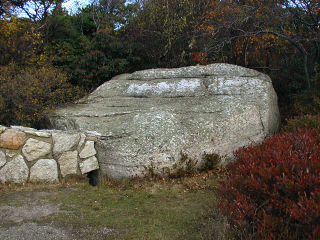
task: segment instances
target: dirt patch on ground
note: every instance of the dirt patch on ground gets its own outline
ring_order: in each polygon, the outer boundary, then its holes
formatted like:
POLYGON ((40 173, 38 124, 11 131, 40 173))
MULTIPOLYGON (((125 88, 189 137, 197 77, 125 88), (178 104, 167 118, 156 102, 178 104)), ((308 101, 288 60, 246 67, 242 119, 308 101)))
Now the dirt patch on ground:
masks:
POLYGON ((219 183, 219 179, 222 174, 216 170, 179 178, 166 179, 162 178, 152 178, 125 180, 118 182, 105 181, 94 188, 87 183, 67 183, 52 185, 40 184, 0 185, 0 240, 41 240, 45 239, 80 240, 112 240, 153 239, 166 240, 223 239, 227 228, 226 219, 221 215, 213 211, 216 207, 217 198, 215 194, 215 190, 219 183))
POLYGON ((59 223, 47 221, 47 217, 60 213, 68 214, 70 211, 74 211, 76 209, 71 208, 67 211, 61 209, 61 204, 53 204, 50 200, 56 196, 59 193, 48 189, 48 191, 6 191, 0 193, 0 240, 53 240, 57 239, 62 240, 81 239, 85 236, 85 239, 107 239, 107 236, 114 231, 108 228, 98 228, 98 229, 88 226, 78 226, 68 225, 60 226, 59 223))
POLYGON ((13 225, 9 227, 0 227, 0 239, 4 239, 21 240, 27 240, 32 239, 36 240, 40 239, 53 240, 66 240, 73 239, 68 232, 63 229, 58 228, 53 226, 39 225, 36 223, 31 222, 29 223, 24 223, 20 225, 13 225))
POLYGON ((55 213, 61 212, 58 206, 56 206, 48 204, 38 204, 36 205, 12 206, 8 206, 6 205, 0 206, 0 223, 3 224, 11 222, 18 223, 22 222, 26 220, 37 220, 37 221, 41 220, 41 218, 48 216, 55 213))
POLYGON ((58 205, 49 204, 47 198, 51 197, 55 194, 54 192, 34 191, 30 191, 26 192, 19 192, 1 193, 0 202, 0 239, 24 240, 31 239, 39 240, 42 239, 63 239, 61 240, 73 239, 66 230, 53 226, 38 223, 44 218, 52 214, 61 212, 61 211, 58 205))

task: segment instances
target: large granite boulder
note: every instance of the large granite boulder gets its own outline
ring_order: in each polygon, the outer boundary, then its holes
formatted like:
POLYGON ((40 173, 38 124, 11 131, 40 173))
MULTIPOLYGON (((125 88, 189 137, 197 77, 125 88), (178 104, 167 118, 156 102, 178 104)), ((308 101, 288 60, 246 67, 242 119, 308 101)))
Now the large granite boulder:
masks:
MULTIPOLYGON (((113 179, 128 177, 141 176, 150 171, 161 174, 172 173, 183 165, 187 156, 189 164, 192 160, 196 168, 200 167, 204 162, 203 158, 204 154, 217 154, 231 157, 233 151, 248 144, 261 142, 266 136, 278 130, 280 120, 276 94, 268 76, 254 70, 228 64, 211 64, 213 65, 185 67, 176 69, 152 69, 117 76, 102 85, 89 95, 75 104, 58 109, 48 118, 49 127, 65 130, 70 129, 76 129, 94 131, 101 134, 101 138, 96 144, 97 152, 101 173, 113 179)), ((223 158, 225 162, 229 158, 223 158)))

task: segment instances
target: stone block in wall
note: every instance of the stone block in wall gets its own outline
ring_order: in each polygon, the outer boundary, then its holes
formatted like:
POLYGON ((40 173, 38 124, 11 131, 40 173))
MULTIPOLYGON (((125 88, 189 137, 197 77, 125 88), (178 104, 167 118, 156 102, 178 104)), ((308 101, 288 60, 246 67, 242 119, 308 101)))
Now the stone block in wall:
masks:
POLYGON ((52 183, 59 182, 58 173, 58 167, 56 161, 53 159, 40 159, 31 167, 30 172, 30 181, 33 182, 48 182, 52 183))
POLYGON ((80 165, 80 169, 82 174, 85 174, 94 170, 100 169, 99 168, 99 166, 97 158, 94 156, 91 157, 85 160, 78 165, 80 165))
POLYGON ((20 126, 11 126, 11 128, 25 132, 27 134, 34 135, 32 136, 42 137, 46 138, 51 137, 51 133, 47 131, 43 130, 39 130, 32 128, 20 126))
POLYGON ((79 153, 82 147, 85 142, 86 138, 86 135, 82 133, 80 135, 80 139, 78 145, 77 150, 79 153))
POLYGON ((1 167, 6 164, 6 157, 4 152, 0 151, 0 167, 1 167))
POLYGON ((69 152, 65 152, 59 157, 58 162, 59 164, 62 177, 64 177, 70 174, 77 174, 78 166, 78 152, 76 151, 67 151, 69 152))
POLYGON ((11 150, 7 149, 6 152, 6 157, 9 158, 13 158, 18 155, 20 154, 19 150, 11 150))
POLYGON ((23 146, 26 140, 26 134, 23 132, 13 129, 6 129, 0 136, 0 148, 11 149, 16 150, 23 146))
POLYGON ((13 159, 13 160, 8 162, 1 170, 0 168, 0 182, 3 182, 22 183, 26 182, 28 178, 29 172, 28 166, 26 164, 22 156, 18 154, 18 156, 13 159))
POLYGON ((51 133, 43 131, 26 131, 24 132, 38 137, 48 138, 51 137, 51 133))
POLYGON ((38 140, 33 138, 29 138, 26 142, 22 149, 22 152, 28 161, 33 161, 40 158, 45 156, 51 153, 51 144, 43 141, 38 140))
POLYGON ((13 129, 24 132, 27 131, 36 131, 36 129, 28 127, 20 126, 11 125, 11 129, 13 129))
POLYGON ((96 151, 94 145, 94 141, 87 141, 85 144, 84 148, 82 150, 79 155, 82 159, 91 157, 95 155, 96 153, 96 151))
POLYGON ((39 137, 44 138, 52 137, 51 136, 51 132, 55 130, 38 130, 33 128, 21 126, 11 126, 12 129, 18 130, 24 132, 24 133, 39 137))
POLYGON ((72 150, 73 150, 74 147, 78 145, 80 138, 80 134, 76 133, 74 134, 59 132, 54 132, 52 133, 53 147, 53 155, 56 156, 64 152, 66 152, 72 150))

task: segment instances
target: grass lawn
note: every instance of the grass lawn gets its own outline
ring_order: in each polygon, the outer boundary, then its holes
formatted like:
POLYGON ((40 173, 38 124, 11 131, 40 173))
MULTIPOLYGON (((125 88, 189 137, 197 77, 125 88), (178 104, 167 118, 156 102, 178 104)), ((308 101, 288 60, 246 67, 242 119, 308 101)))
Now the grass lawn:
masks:
POLYGON ((154 180, 148 179, 124 180, 119 183, 115 183, 107 181, 95 187, 91 186, 86 183, 73 183, 47 187, 43 185, 29 185, 22 187, 7 187, 1 191, 8 193, 14 191, 48 191, 54 193, 47 196, 46 200, 51 204, 58 205, 63 212, 52 214, 42 219, 41 223, 48 223, 69 229, 76 239, 173 239, 225 239, 226 221, 216 210, 216 198, 214 190, 218 184, 217 173, 213 171, 178 179, 160 179, 154 180))

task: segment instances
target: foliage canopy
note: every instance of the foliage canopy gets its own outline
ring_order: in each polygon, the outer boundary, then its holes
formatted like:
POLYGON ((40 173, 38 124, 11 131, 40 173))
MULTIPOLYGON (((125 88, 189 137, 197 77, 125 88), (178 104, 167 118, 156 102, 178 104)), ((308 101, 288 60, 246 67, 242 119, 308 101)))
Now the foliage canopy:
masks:
MULTIPOLYGON (((73 15, 63 8, 63 0, 14 0, 0 2, 0 66, 7 67, 11 65, 23 69, 44 67, 57 70, 64 74, 68 84, 90 91, 117 74, 148 68, 163 67, 172 67, 219 62, 227 62, 259 70, 270 75, 280 99, 280 107, 286 117, 294 112, 290 106, 299 100, 302 92, 311 87, 314 94, 319 88, 319 66, 320 23, 319 0, 274 0, 270 1, 258 0, 199 0, 93 0, 86 7, 80 8, 73 15), (24 15, 16 15, 24 11, 24 15)), ((1 99, 8 98, 2 94, 1 99)))

